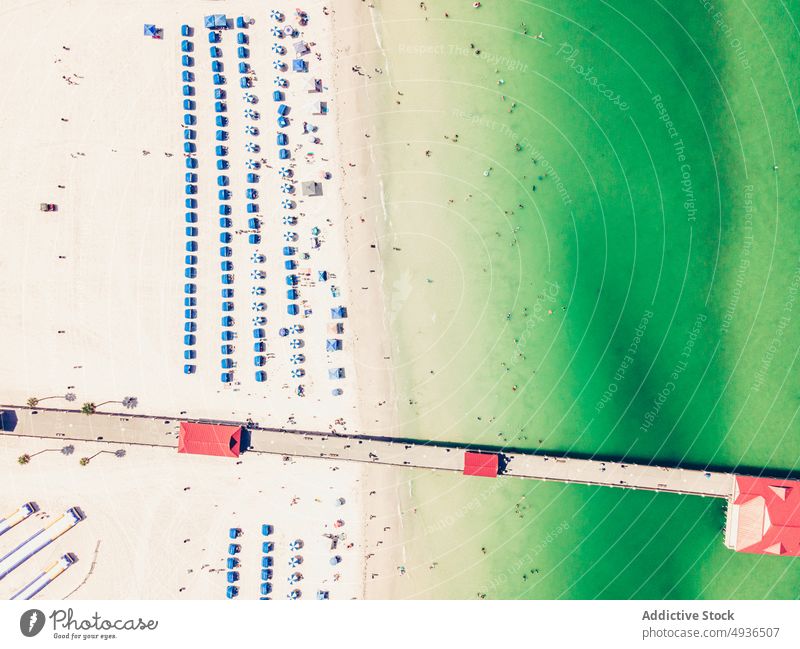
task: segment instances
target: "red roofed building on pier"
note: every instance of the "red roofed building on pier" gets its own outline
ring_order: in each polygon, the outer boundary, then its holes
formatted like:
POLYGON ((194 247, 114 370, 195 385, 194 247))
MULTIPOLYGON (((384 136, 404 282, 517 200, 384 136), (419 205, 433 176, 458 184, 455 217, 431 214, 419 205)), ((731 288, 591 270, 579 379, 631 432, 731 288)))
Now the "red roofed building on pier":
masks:
POLYGON ((800 556, 800 481, 777 480, 736 475, 733 496, 729 503, 725 537, 725 544, 732 549, 742 552, 783 556, 800 556))
POLYGON ((239 458, 241 438, 241 426, 181 422, 180 427, 178 451, 180 453, 239 458))
POLYGON ((466 475, 496 478, 498 474, 499 460, 499 455, 492 453, 483 453, 467 451, 465 453, 463 474, 466 475))

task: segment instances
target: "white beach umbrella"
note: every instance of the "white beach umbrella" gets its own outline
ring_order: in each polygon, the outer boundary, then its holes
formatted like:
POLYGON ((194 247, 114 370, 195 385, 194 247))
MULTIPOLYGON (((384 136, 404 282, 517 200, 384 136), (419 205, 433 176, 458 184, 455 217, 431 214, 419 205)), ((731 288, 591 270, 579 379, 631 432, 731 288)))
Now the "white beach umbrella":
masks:
POLYGON ((294 186, 288 183, 283 183, 280 188, 282 193, 290 193, 290 194, 294 192, 294 186))
MULTIPOLYGON (((305 372, 302 368, 297 368, 292 370, 291 371, 291 378, 300 378, 304 376, 305 372)), ((294 549, 291 546, 290 547, 290 549, 294 549)))
POLYGON ((265 294, 266 292, 265 288, 260 286, 255 286, 251 288, 251 294, 255 296, 261 296, 265 294))
POLYGON ((259 167, 259 163, 257 161, 250 159, 248 159, 245 163, 246 168, 249 169, 256 169, 259 167))
POLYGON ((245 150, 252 153, 257 152, 259 149, 258 145, 253 142, 247 142, 245 145, 245 150))
POLYGON ((289 332, 293 334, 297 334, 301 333, 305 330, 304 329, 303 325, 298 324, 294 324, 289 327, 289 332))
POLYGON ((294 203, 287 199, 285 199, 281 201, 281 206, 286 209, 291 209, 294 207, 294 203))
POLYGON ((299 339, 295 338, 291 340, 290 341, 290 347, 293 349, 298 349, 302 347, 304 343, 299 339))
POLYGON ((289 84, 288 83, 285 78, 283 78, 279 76, 276 76, 274 80, 274 84, 277 86, 281 87, 285 87, 289 84))
POLYGON ((246 125, 244 131, 246 135, 256 135, 258 134, 258 130, 257 126, 249 125, 250 124, 246 125))
POLYGON ((284 62, 278 59, 274 60, 272 64, 274 69, 283 71, 286 67, 284 62))
POLYGON ((289 242, 297 240, 298 236, 295 232, 285 232, 283 236, 285 241, 289 242))
MULTIPOLYGON (((299 364, 304 362, 305 358, 303 354, 293 354, 290 358, 290 362, 293 364, 299 364)), ((298 548, 293 548, 290 544, 290 549, 294 550, 298 548)))
POLYGON ((251 306, 252 309, 256 311, 262 311, 266 310, 266 304, 262 302, 253 302, 251 306))
POLYGON ((272 48, 271 48, 273 53, 276 53, 281 55, 285 54, 286 50, 281 44, 277 43, 273 43, 272 48))

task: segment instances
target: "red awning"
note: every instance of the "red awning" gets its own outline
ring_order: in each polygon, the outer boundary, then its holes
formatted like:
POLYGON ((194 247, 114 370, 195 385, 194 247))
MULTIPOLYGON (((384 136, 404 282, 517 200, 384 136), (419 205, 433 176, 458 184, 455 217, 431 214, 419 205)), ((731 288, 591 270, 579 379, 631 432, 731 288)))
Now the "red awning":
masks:
POLYGON ((497 478, 498 471, 499 459, 498 454, 473 452, 465 451, 464 474, 465 475, 497 478))
POLYGON ((230 457, 239 457, 240 451, 241 427, 234 426, 180 422, 180 429, 178 451, 180 453, 230 457))

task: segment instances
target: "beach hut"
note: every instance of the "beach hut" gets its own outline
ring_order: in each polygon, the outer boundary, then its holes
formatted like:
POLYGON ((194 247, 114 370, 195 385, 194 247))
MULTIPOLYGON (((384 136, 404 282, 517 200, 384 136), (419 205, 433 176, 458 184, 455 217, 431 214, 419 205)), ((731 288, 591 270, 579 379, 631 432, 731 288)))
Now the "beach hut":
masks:
POLYGON ((322 187, 321 183, 314 181, 305 181, 301 183, 301 191, 304 196, 322 196, 322 187))
POLYGON ((185 219, 186 223, 196 223, 198 219, 197 214, 194 212, 186 212, 185 215, 185 219))
POLYGON ((191 41, 186 39, 185 39, 181 41, 181 51, 184 52, 192 52, 193 50, 193 45, 191 41))
POLYGON ((191 111, 196 109, 196 104, 194 100, 188 98, 183 100, 183 106, 184 110, 191 111))
POLYGON ((187 184, 185 187, 185 193, 188 195, 196 194, 197 193, 197 189, 196 185, 191 184, 187 184))
POLYGON ((185 229, 185 233, 187 237, 197 237, 198 235, 198 229, 195 227, 186 227, 185 229))
MULTIPOLYGON (((194 64, 194 59, 188 55, 183 54, 181 60, 182 66, 187 67, 192 67, 194 64)), ((187 81, 192 81, 194 78, 187 78, 190 74, 184 71, 182 80, 187 81)))
POLYGON ((247 24, 244 17, 239 15, 236 19, 236 27, 242 29, 246 28, 247 24))
POLYGON ((221 217, 219 220, 219 224, 221 228, 228 228, 232 227, 232 220, 229 218, 225 217, 221 217))
POLYGON ((258 341, 254 343, 253 347, 253 351, 256 353, 264 353, 266 350, 266 344, 262 341, 258 341))
POLYGON ((184 331, 188 333, 192 333, 197 331, 197 326, 195 322, 191 321, 187 321, 184 325, 184 331))
POLYGON ((187 360, 192 360, 196 358, 196 351, 191 349, 188 349, 184 351, 184 359, 187 360))
POLYGON ((186 268, 184 273, 186 278, 191 279, 193 279, 197 277, 197 271, 195 267, 189 267, 187 268, 186 268))
POLYGON ((300 57, 310 52, 310 49, 308 45, 305 41, 300 40, 293 43, 294 52, 297 57, 300 57))
POLYGON ((221 281, 223 285, 228 285, 233 284, 234 279, 233 275, 229 274, 223 274, 221 277, 221 281))
POLYGON ((234 332, 230 331, 223 331, 221 335, 221 337, 222 341, 227 342, 234 340, 235 336, 234 332))
POLYGON ((256 218, 252 218, 248 219, 248 227, 251 229, 258 229, 260 226, 260 221, 256 218))
POLYGON ((224 175, 219 175, 217 178, 217 182, 218 186, 224 186, 222 187, 229 185, 229 177, 228 177, 224 175))
POLYGON ((256 367, 260 367, 265 365, 266 363, 266 359, 264 356, 258 355, 254 357, 254 364, 256 367))
POLYGON ((221 158, 216 161, 216 169, 222 171, 222 170, 226 170, 229 168, 229 164, 227 160, 223 158, 221 158))
POLYGON ((185 258, 185 264, 188 265, 195 265, 199 262, 197 256, 193 255, 186 255, 185 258))
POLYGON ((261 240, 261 239, 260 235, 256 234, 250 234, 248 237, 248 243, 254 245, 260 244, 261 240))
POLYGON ((233 265, 231 261, 221 261, 220 264, 221 270, 224 272, 228 272, 233 271, 233 265))
POLYGON ((221 289, 221 297, 224 299, 232 299, 234 296, 234 289, 232 288, 225 288, 221 289))
POLYGON ((183 96, 193 96, 194 94, 194 90, 193 86, 188 85, 184 85, 182 89, 182 92, 183 96))
POLYGON ((186 364, 183 369, 185 375, 186 374, 194 374, 196 370, 196 365, 186 364))
POLYGON ((224 189, 220 189, 218 193, 218 197, 220 201, 230 200, 232 195, 231 194, 230 190, 224 189))
POLYGON ((265 330, 262 328, 255 328, 252 332, 253 338, 257 340, 263 339, 266 337, 265 334, 265 330))
POLYGON ((189 113, 185 113, 183 119, 183 123, 188 126, 190 125, 194 125, 196 123, 196 119, 193 114, 189 113))
POLYGON ((196 209, 197 207, 197 203, 196 199, 192 198, 186 198, 185 201, 185 207, 189 209, 196 209))
POLYGON ((227 327, 229 328, 234 326, 234 318, 231 316, 223 316, 221 319, 221 326, 223 327, 227 327))
POLYGON ((196 306, 196 298, 194 297, 188 296, 184 298, 184 306, 196 306))
POLYGON ((342 341, 339 339, 326 339, 326 351, 330 352, 342 350, 342 341))
POLYGON ((241 61, 238 65, 238 69, 240 74, 246 74, 250 72, 250 67, 248 63, 246 62, 241 61))
POLYGON ((286 256, 292 256, 296 254, 296 248, 291 246, 285 246, 283 249, 283 255, 286 256))
POLYGON ((232 369, 234 365, 232 359, 228 358, 225 358, 221 359, 220 364, 222 369, 232 369))
POLYGON ((226 156, 228 151, 227 152, 227 147, 226 147, 222 145, 217 145, 215 148, 215 152, 217 156, 226 156))
POLYGON ((197 174, 190 172, 186 172, 185 175, 185 181, 188 182, 195 183, 199 180, 197 174))
POLYGON ((290 286, 294 286, 298 284, 299 280, 298 276, 293 274, 292 274, 285 276, 285 281, 286 285, 290 286))
POLYGON ((295 316, 299 314, 299 307, 295 304, 289 304, 287 307, 287 313, 290 315, 295 316))
POLYGON ((191 346, 195 345, 196 341, 196 337, 194 335, 188 334, 184 336, 184 345, 189 346, 191 346))
POLYGON ((297 268, 297 263, 294 259, 289 259, 284 261, 284 266, 286 270, 293 270, 297 268))
POLYGON ((232 235, 228 232, 224 232, 220 233, 219 238, 220 242, 223 243, 231 243, 232 239, 232 235))
POLYGON ((247 203, 246 208, 247 213, 251 214, 253 213, 257 213, 258 211, 258 205, 254 203, 247 203))
POLYGON ((231 383, 233 379, 233 373, 229 372, 222 372, 220 375, 220 381, 223 383, 231 383))
POLYGON ((292 59, 292 71, 295 72, 303 72, 301 73, 307 72, 308 69, 306 61, 302 59, 292 59))
POLYGON ((219 252, 220 257, 225 257, 223 258, 231 257, 232 255, 232 249, 228 246, 224 246, 220 247, 219 252))
POLYGON ((337 379, 341 379, 345 377, 345 372, 343 368, 329 368, 328 373, 329 379, 333 380, 337 379))
POLYGON ((225 14, 212 14, 204 17, 204 27, 211 29, 222 29, 227 28, 227 18, 225 14))
POLYGON ((234 586, 228 586, 226 590, 226 598, 230 599, 235 598, 238 594, 238 588, 234 586))
POLYGON ((227 111, 226 110, 226 105, 225 103, 221 101, 217 101, 216 103, 215 101, 215 112, 219 113, 227 111))
POLYGON ((230 215, 231 213, 231 207, 228 205, 220 205, 219 208, 219 213, 222 215, 230 215))
POLYGON ((258 194, 257 190, 253 188, 247 188, 245 194, 246 198, 250 200, 253 200, 257 198, 258 194))
POLYGON ((219 127, 227 127, 228 125, 228 121, 227 117, 221 115, 217 115, 215 119, 215 125, 219 127))

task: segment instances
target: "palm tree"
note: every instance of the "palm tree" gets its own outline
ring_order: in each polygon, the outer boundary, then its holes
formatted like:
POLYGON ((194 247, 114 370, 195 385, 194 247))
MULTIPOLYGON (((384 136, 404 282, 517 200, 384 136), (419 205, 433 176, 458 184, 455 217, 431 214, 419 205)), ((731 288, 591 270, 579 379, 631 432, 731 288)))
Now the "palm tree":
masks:
POLYGON ((89 457, 85 457, 81 458, 80 463, 81 466, 85 466, 89 464, 91 460, 98 456, 102 454, 111 454, 118 458, 124 458, 127 452, 123 449, 119 449, 115 452, 103 450, 97 452, 93 455, 89 457))
POLYGON ((84 457, 80 459, 79 463, 81 466, 85 466, 88 465, 91 459, 92 458, 86 457, 84 457))
POLYGON ((18 462, 20 465, 25 465, 29 463, 31 458, 30 459, 30 455, 26 454, 24 454, 20 456, 19 455, 18 462))
POLYGON ((91 402, 85 402, 81 408, 81 412, 87 415, 90 415, 96 413, 97 405, 91 402))
POLYGON ((40 400, 36 397, 29 397, 27 400, 27 406, 31 408, 35 408, 38 404, 40 400))

